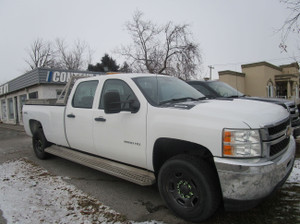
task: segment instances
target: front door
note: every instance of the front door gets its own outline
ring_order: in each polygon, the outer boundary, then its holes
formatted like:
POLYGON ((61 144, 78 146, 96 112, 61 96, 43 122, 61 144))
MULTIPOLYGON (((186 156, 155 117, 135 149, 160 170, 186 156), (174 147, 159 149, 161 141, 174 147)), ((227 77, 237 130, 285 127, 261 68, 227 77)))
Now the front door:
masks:
POLYGON ((119 92, 122 101, 137 100, 137 97, 127 83, 118 79, 109 79, 104 83, 100 99, 98 110, 94 110, 94 138, 95 150, 97 154, 107 158, 145 168, 146 160, 146 117, 147 105, 142 105, 137 113, 132 113, 125 110, 129 108, 128 103, 122 103, 122 112, 114 114, 105 114, 104 109, 104 94, 110 91, 115 91, 119 92))

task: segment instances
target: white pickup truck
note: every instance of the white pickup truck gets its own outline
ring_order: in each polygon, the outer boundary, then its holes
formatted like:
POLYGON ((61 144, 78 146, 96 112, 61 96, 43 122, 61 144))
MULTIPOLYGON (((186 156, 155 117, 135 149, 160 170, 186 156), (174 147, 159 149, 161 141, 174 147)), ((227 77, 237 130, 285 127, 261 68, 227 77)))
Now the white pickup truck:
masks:
POLYGON ((64 99, 28 101, 23 109, 24 125, 27 134, 32 136, 33 149, 38 158, 45 159, 51 153, 144 186, 157 182, 160 193, 168 207, 183 219, 196 222, 204 220, 213 215, 221 205, 230 210, 237 209, 248 209, 253 207, 283 184, 292 170, 295 153, 295 141, 293 137, 289 114, 283 107, 268 103, 235 99, 205 100, 202 94, 179 79, 167 76, 142 74, 114 74, 78 79, 72 88, 72 82, 65 88, 64 99))

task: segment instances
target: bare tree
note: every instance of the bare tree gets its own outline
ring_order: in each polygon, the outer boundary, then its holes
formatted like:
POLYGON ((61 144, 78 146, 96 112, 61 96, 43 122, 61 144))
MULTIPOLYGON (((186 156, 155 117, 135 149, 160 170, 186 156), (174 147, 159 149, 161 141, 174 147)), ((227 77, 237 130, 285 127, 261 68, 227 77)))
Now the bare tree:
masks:
POLYGON ((286 41, 291 32, 299 34, 300 30, 298 20, 300 16, 300 0, 281 0, 282 3, 286 4, 287 7, 291 12, 289 16, 285 21, 281 29, 282 35, 281 42, 279 46, 283 51, 287 52, 287 48, 286 41))
POLYGON ((53 48, 52 44, 49 42, 47 42, 42 39, 38 38, 32 44, 29 50, 27 50, 29 56, 29 60, 25 60, 26 62, 30 67, 32 69, 40 67, 53 67, 55 64, 55 51, 53 48))
POLYGON ((122 46, 117 52, 127 58, 127 62, 130 63, 130 67, 136 72, 145 72, 172 75, 184 79, 188 79, 194 76, 199 72, 201 63, 202 62, 199 45, 192 41, 192 35, 187 24, 181 25, 177 25, 171 22, 161 26, 157 25, 150 21, 146 21, 142 19, 143 14, 138 10, 134 15, 132 21, 126 23, 126 28, 131 36, 133 44, 126 46, 122 46))
POLYGON ((79 40, 75 41, 73 46, 70 48, 63 39, 58 39, 54 42, 47 42, 42 39, 38 38, 32 44, 28 51, 29 59, 25 60, 29 65, 31 69, 40 67, 53 68, 57 68, 75 70, 86 70, 88 66, 91 62, 93 53, 91 49, 87 43, 83 41, 79 40))
POLYGON ((61 39, 56 39, 57 55, 57 61, 56 66, 60 68, 74 70, 79 70, 86 69, 91 62, 92 54, 92 52, 90 48, 86 42, 78 40, 74 42, 74 46, 70 49, 66 43, 65 40, 61 39))

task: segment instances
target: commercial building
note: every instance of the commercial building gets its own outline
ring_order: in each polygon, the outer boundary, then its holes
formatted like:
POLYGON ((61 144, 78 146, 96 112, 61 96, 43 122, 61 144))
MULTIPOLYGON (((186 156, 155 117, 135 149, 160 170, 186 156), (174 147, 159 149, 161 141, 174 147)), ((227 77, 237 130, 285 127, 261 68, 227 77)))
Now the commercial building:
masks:
POLYGON ((49 99, 58 97, 71 76, 92 76, 104 74, 99 72, 77 71, 55 69, 37 68, 18 77, 0 86, 0 122, 12 124, 23 124, 22 117, 22 108, 25 103, 26 99, 49 99))
MULTIPOLYGON (((78 71, 65 70, 55 69, 37 68, 18 77, 0 86, 0 122, 14 124, 23 124, 22 117, 22 108, 27 99, 49 99, 58 97, 71 76, 91 76, 105 74, 100 72, 78 71)), ((299 67, 298 63, 294 63, 286 65, 276 66, 267 62, 257 62, 259 63, 246 64, 242 65, 242 72, 237 72, 228 70, 219 72, 219 80, 227 83, 241 92, 249 96, 270 97, 277 97, 295 100, 298 105, 299 103, 299 67)))
POLYGON ((298 63, 293 63, 285 65, 276 66, 267 62, 260 62, 254 63, 241 65, 242 73, 228 70, 219 72, 219 77, 220 81, 227 83, 238 90, 246 95, 252 96, 265 97, 274 97, 283 98, 287 99, 294 100, 298 103, 299 99, 299 67, 298 63))

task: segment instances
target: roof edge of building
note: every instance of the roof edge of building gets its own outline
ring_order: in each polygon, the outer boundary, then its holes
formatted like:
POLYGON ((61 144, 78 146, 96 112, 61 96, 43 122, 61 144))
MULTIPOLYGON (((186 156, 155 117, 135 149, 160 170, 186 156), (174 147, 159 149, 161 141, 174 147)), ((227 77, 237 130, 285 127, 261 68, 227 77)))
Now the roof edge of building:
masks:
POLYGON ((278 66, 281 68, 295 67, 296 68, 299 70, 299 68, 300 68, 298 63, 297 62, 293 62, 293 63, 282 65, 278 66))
POLYGON ((44 70, 48 71, 53 70, 63 72, 72 72, 76 73, 80 72, 84 73, 85 72, 98 74, 101 73, 106 73, 104 72, 99 72, 84 70, 73 70, 72 68, 72 70, 57 68, 51 68, 41 67, 37 67, 39 68, 35 68, 29 71, 27 71, 23 74, 12 79, 2 84, 3 85, 10 82, 20 78, 20 77, 25 76, 31 73, 33 73, 37 71, 44 70))
POLYGON ((23 74, 17 77, 16 77, 0 86, 0 96, 14 92, 19 90, 23 88, 27 88, 35 85, 42 84, 48 84, 52 83, 55 84, 59 84, 63 83, 64 85, 68 81, 68 77, 72 75, 89 74, 93 75, 104 74, 106 73, 102 72, 97 72, 85 70, 71 70, 56 68, 52 68, 38 67, 40 68, 35 68, 29 71, 27 71, 23 74), (59 76, 56 80, 52 80, 55 74, 57 76, 56 72, 61 73, 57 75, 59 76), (54 71, 54 75, 52 75, 53 73, 54 71))
POLYGON ((220 76, 221 75, 231 75, 245 77, 246 74, 244 73, 242 73, 230 70, 223 70, 225 71, 220 71, 218 72, 220 76))
POLYGON ((252 63, 241 65, 242 69, 247 68, 262 66, 264 66, 272 68, 279 71, 282 71, 282 68, 277 66, 265 61, 260 62, 252 63))

